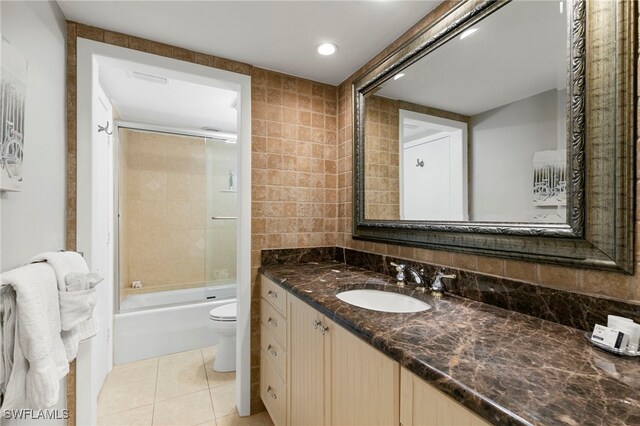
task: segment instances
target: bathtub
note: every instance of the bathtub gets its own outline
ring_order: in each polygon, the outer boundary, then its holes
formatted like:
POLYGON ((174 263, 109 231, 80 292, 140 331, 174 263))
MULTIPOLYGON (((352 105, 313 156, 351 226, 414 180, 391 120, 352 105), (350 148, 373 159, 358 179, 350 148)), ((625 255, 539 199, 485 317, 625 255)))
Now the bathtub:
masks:
POLYGON ((236 284, 220 286, 140 294, 127 296, 120 306, 120 313, 114 315, 114 364, 120 364, 215 345, 218 339, 208 326, 208 313, 212 308, 236 301, 236 284))

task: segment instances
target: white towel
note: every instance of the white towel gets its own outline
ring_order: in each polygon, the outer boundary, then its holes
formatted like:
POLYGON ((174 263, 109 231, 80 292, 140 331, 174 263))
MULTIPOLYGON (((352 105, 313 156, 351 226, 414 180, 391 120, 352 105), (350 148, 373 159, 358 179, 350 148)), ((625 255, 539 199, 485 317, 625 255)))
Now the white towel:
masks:
MULTIPOLYGON (((3 285, 11 285, 15 291, 15 341, 13 357, 13 366, 6 384, 6 391, 2 409, 25 408, 41 409, 51 407, 58 401, 60 381, 69 371, 65 348, 61 338, 61 326, 56 277, 52 268, 46 264, 41 263, 29 265, 1 274, 0 280, 3 285)), ((10 293, 5 290, 0 292, 5 308, 11 307, 10 293)))
POLYGON ((0 310, 2 325, 0 328, 1 338, 0 343, 2 346, 0 353, 2 359, 0 363, 0 394, 4 395, 6 392, 6 386, 13 368, 15 338, 16 316, 15 312, 16 304, 16 298, 15 291, 11 285, 0 287, 0 310))
POLYGON ((66 276, 70 273, 89 273, 88 267, 83 257, 78 253, 70 251, 66 251, 62 252, 47 252, 39 254, 30 260, 29 263, 42 262, 48 262, 55 272, 57 279, 58 291, 67 291, 66 282, 66 276))
POLYGON ((98 274, 90 273, 87 264, 81 255, 75 252, 68 251, 66 252, 46 252, 32 258, 30 262, 41 262, 46 261, 55 271, 59 293, 61 314, 62 332, 62 338, 66 349, 68 362, 76 358, 80 341, 87 339, 97 334, 99 324, 93 314, 97 300, 94 286, 103 279, 98 274), (83 291, 69 291, 80 287, 83 291))

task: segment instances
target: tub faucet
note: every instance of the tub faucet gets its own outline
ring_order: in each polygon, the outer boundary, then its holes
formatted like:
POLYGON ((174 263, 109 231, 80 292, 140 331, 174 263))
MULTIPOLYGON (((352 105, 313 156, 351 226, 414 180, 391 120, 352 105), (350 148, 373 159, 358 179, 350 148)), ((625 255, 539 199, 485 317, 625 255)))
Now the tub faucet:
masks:
POLYGON ((397 264, 391 261, 390 265, 394 267, 397 271, 396 278, 398 286, 403 287, 407 279, 407 273, 409 277, 409 282, 413 281, 413 282, 419 286, 424 286, 424 276, 423 278, 424 271, 423 269, 417 270, 411 267, 404 264, 397 264))

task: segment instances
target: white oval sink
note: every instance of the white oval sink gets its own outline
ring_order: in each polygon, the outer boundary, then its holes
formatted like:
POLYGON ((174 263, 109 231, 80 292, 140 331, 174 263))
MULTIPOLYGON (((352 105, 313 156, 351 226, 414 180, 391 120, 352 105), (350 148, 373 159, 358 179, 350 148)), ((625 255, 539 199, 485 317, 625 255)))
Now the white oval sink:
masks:
POLYGON ((336 295, 339 299, 352 305, 371 310, 394 313, 412 313, 425 311, 431 307, 427 303, 409 296, 397 293, 383 291, 370 289, 357 289, 339 292, 336 295))

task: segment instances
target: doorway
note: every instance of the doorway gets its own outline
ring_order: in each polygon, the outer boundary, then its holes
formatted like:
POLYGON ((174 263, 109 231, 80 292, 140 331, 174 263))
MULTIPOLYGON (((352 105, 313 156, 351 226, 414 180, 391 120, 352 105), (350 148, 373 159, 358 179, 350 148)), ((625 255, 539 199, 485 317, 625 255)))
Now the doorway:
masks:
MULTIPOLYGON (((99 132, 92 115, 94 109, 92 103, 100 85, 100 67, 119 67, 124 61, 135 65, 138 74, 154 76, 154 70, 163 69, 165 78, 237 92, 237 160, 233 169, 235 174, 237 218, 235 227, 237 243, 236 260, 236 294, 238 307, 237 324, 237 359, 236 406, 240 415, 248 415, 250 398, 250 186, 251 179, 250 170, 251 141, 250 136, 250 76, 235 73, 83 39, 77 39, 77 128, 78 136, 77 159, 77 250, 83 251, 90 268, 103 267, 105 277, 110 275, 110 293, 97 309, 106 325, 105 339, 92 339, 78 356, 77 371, 77 424, 95 424, 97 419, 97 395, 104 377, 113 367, 112 359, 100 360, 98 353, 113 354, 110 341, 114 332, 114 313, 120 305, 120 282, 116 280, 119 268, 118 255, 118 218, 116 213, 117 195, 115 184, 117 157, 113 144, 106 150, 111 154, 106 156, 99 154, 104 147, 96 135, 115 131, 114 118, 110 123, 108 132, 99 132), (106 203, 113 219, 105 222, 101 216, 104 212, 101 206, 106 203)), ((205 325, 208 317, 204 316, 201 322, 205 325)), ((114 117, 119 114, 116 103, 114 117)))

